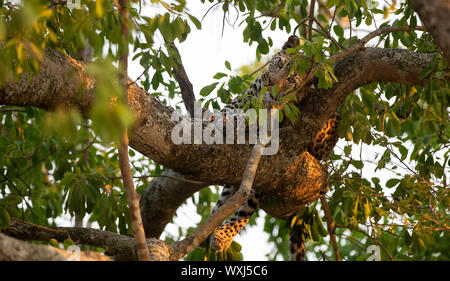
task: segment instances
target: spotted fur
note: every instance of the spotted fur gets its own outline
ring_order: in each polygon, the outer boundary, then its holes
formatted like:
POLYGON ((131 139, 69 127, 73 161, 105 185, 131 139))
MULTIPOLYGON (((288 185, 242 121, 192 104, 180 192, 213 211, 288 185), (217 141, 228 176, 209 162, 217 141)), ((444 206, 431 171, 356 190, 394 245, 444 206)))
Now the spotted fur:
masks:
POLYGON ((328 158, 338 140, 337 127, 339 122, 341 118, 339 112, 337 111, 331 116, 330 116, 323 128, 317 133, 313 141, 308 145, 308 150, 313 156, 319 160, 322 160, 328 158))
POLYGON ((303 239, 300 235, 292 235, 291 233, 290 238, 290 257, 291 261, 304 261, 305 257, 305 247, 303 239))
MULTIPOLYGON (((287 54, 286 50, 290 48, 294 48, 300 44, 300 39, 296 36, 290 36, 287 42, 283 46, 281 50, 274 55, 269 63, 268 69, 262 74, 252 83, 250 85, 246 91, 245 91, 239 96, 234 99, 222 109, 222 112, 226 112, 238 109, 242 109, 247 102, 251 100, 251 97, 258 96, 263 88, 266 87, 273 86, 269 78, 271 73, 275 73, 280 71, 289 61, 291 55, 287 54)), ((270 91, 266 91, 262 101, 265 106, 268 106, 273 103, 275 99, 273 95, 270 91)), ((295 82, 295 78, 290 78, 292 82, 295 82)))
MULTIPOLYGON (((224 250, 230 246, 234 238, 247 223, 257 209, 259 203, 262 198, 262 193, 252 190, 249 198, 243 205, 239 207, 231 217, 217 228, 211 236, 210 242, 210 246, 214 249, 218 251, 224 250)), ((274 55, 269 64, 268 70, 258 77, 241 96, 232 100, 222 111, 224 113, 238 109, 242 109, 246 103, 250 101, 253 96, 260 94, 262 88, 272 86, 269 78, 271 73, 280 71, 289 61, 290 57, 286 52, 287 49, 296 47, 300 43, 299 38, 292 35, 284 45, 281 51, 274 55)), ((324 159, 329 156, 338 139, 336 129, 340 116, 336 114, 330 118, 322 129, 318 132, 310 146, 308 148, 309 152, 319 160, 324 159)), ((292 260, 304 260, 304 242, 299 238, 291 235, 290 246, 292 260)), ((213 213, 220 207, 240 186, 226 185, 225 184, 216 205, 211 212, 213 213)), ((274 97, 270 91, 265 91, 262 104, 266 105, 274 102, 274 97)), ((301 78, 297 75, 289 76, 287 82, 293 84, 298 83, 301 78)))

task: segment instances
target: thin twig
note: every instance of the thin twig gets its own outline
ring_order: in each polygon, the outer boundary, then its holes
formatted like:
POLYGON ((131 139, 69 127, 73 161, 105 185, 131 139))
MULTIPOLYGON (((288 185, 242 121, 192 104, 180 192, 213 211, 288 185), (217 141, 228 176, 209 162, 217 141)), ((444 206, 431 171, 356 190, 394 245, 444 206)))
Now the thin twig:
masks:
POLYGON ((151 64, 149 64, 135 80, 127 84, 128 87, 134 84, 148 71, 151 66, 151 64))
POLYGON ((367 237, 373 240, 375 244, 376 244, 382 248, 391 261, 395 261, 394 260, 392 256, 385 246, 376 239, 368 234, 368 233, 356 226, 357 227, 341 225, 336 225, 337 228, 346 228, 357 231, 363 234, 367 237))
POLYGON ((0 112, 2 113, 7 112, 26 112, 26 110, 22 108, 0 108, 0 112))
POLYGON ((81 148, 82 149, 72 151, 72 154, 80 154, 85 152, 95 143, 96 139, 95 137, 93 138, 89 138, 91 137, 87 138, 84 144, 85 144, 85 147, 81 148))
POLYGON ((309 26, 308 33, 308 37, 307 37, 309 41, 312 41, 312 27, 314 19, 314 12, 315 4, 315 0, 311 0, 310 5, 309 16, 309 20, 308 24, 309 26))
POLYGON ((320 21, 315 18, 314 19, 314 20, 319 26, 326 34, 326 38, 327 36, 337 47, 341 49, 346 49, 332 37, 330 32, 328 32, 328 31, 320 22, 320 21))
MULTIPOLYGON (((118 150, 119 164, 123 181, 124 190, 125 192, 130 213, 131 221, 138 258, 143 261, 150 261, 150 256, 146 240, 139 205, 139 200, 135 189, 129 164, 128 149, 129 140, 128 139, 127 129, 125 127, 118 150)), ((119 82, 123 87, 124 95, 123 93, 124 104, 128 105, 128 78, 127 74, 128 64, 128 56, 129 52, 128 48, 129 26, 129 0, 119 0, 119 21, 121 32, 121 44, 119 44, 119 67, 120 71, 119 82)))
POLYGON ((349 21, 349 37, 351 43, 352 33, 352 26, 350 17, 348 17, 349 21))
POLYGON ((303 18, 300 22, 301 23, 298 23, 294 29, 292 34, 295 35, 296 31, 297 30, 299 26, 304 25, 304 24, 308 19, 309 21, 309 17, 307 17, 303 18))
POLYGON ((172 68, 172 72, 179 85, 183 101, 187 111, 191 117, 194 117, 195 100, 195 96, 192 83, 191 83, 189 78, 182 63, 181 56, 174 42, 165 41, 169 56, 174 60, 176 65, 172 68))
POLYGON ((255 74, 263 69, 268 65, 270 61, 267 62, 262 66, 257 69, 248 75, 247 75, 245 79, 243 79, 243 83, 244 82, 254 75, 255 74))
POLYGON ((341 259, 340 253, 336 240, 335 227, 336 229, 335 224, 330 211, 329 206, 325 197, 323 196, 319 198, 327 221, 327 226, 330 237, 330 239, 334 252, 336 261, 340 261, 341 259))
POLYGON ((208 9, 203 16, 200 22, 201 22, 202 24, 203 20, 212 8, 220 4, 220 2, 214 4, 209 8, 208 9))

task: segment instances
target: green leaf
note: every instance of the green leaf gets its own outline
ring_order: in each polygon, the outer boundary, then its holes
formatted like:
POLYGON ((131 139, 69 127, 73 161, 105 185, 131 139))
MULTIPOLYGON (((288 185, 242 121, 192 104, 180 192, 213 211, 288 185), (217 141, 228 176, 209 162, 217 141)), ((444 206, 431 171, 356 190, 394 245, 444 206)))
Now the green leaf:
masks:
POLYGON ((400 181, 399 179, 393 178, 391 179, 389 179, 386 183, 386 187, 391 188, 397 185, 400 181))
POLYGON ((352 160, 351 163, 354 167, 358 169, 362 169, 364 165, 362 161, 356 160, 352 160))
POLYGON ((431 62, 419 75, 419 79, 422 80, 430 74, 435 70, 435 66, 437 61, 437 56, 434 56, 431 62))
POLYGON ((230 246, 231 248, 232 249, 237 252, 240 252, 242 250, 242 246, 237 242, 233 241, 230 246))
POLYGON ((14 206, 20 204, 22 201, 22 197, 19 195, 10 194, 5 197, 6 198, 0 199, 0 204, 2 204, 5 206, 14 206))
POLYGON ((269 47, 266 41, 265 40, 261 40, 258 45, 257 50, 259 52, 262 54, 266 54, 269 53, 269 47))
POLYGON ((196 28, 200 30, 202 26, 201 27, 201 22, 195 17, 188 13, 186 13, 191 21, 193 22, 196 27, 196 28))
POLYGON ((333 29, 335 33, 338 37, 342 37, 344 35, 344 31, 342 27, 338 25, 335 25, 333 28, 333 29))
POLYGON ((218 82, 214 82, 216 83, 213 83, 207 86, 203 87, 200 91, 200 95, 205 97, 209 95, 215 88, 217 86, 218 82))
POLYGON ((231 71, 231 65, 230 64, 226 59, 225 64, 226 68, 231 71))
POLYGON ((404 229, 403 232, 403 237, 407 245, 411 245, 412 239, 411 235, 410 235, 406 229, 404 229))
POLYGON ((69 239, 65 239, 63 242, 64 248, 66 249, 71 246, 75 245, 75 243, 72 239, 68 238, 69 239))
POLYGON ((277 23, 276 19, 277 18, 273 19, 270 26, 270 30, 274 31, 276 28, 277 23))
POLYGON ((371 212, 371 207, 369 203, 368 202, 367 198, 366 197, 366 201, 363 205, 363 207, 365 219, 366 221, 369 216, 370 216, 371 212))
POLYGON ((365 23, 368 27, 369 26, 372 24, 372 16, 371 15, 367 15, 366 20, 365 18, 365 23))
POLYGON ((217 73, 213 76, 214 79, 218 79, 217 80, 222 78, 228 76, 228 75, 224 73, 219 72, 217 73))
POLYGON ((54 247, 57 248, 59 248, 59 242, 55 239, 53 238, 49 240, 49 244, 54 247))
POLYGON ((8 212, 6 210, 1 204, 0 207, 0 230, 4 229, 9 225, 10 221, 10 216, 8 212))
POLYGON ((333 7, 338 5, 340 1, 341 0, 327 0, 326 3, 326 7, 329 9, 333 7))
POLYGON ((221 102, 225 103, 225 104, 229 102, 230 98, 230 94, 229 91, 223 88, 223 85, 222 85, 217 92, 217 96, 220 98, 221 102))

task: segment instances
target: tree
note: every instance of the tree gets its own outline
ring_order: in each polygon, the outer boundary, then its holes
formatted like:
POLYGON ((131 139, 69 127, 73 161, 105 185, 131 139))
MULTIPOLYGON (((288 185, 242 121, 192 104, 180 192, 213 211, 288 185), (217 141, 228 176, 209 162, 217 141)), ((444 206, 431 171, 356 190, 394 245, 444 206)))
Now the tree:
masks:
MULTIPOLYGON (((193 28, 201 30, 202 22, 188 11, 185 1, 131 1, 79 1, 32 0, 28 1, 0 1, 0 139, 0 189, 2 197, 0 201, 0 259, 65 259, 59 254, 37 246, 21 248, 19 256, 7 245, 22 245, 14 238, 59 246, 83 245, 82 250, 98 250, 117 259, 136 259, 134 241, 128 235, 138 228, 131 222, 122 177, 127 166, 124 134, 128 128, 130 162, 137 193, 141 194, 140 205, 150 259, 170 260, 187 259, 239 259, 239 246, 235 242, 225 255, 211 252, 203 240, 246 199, 250 188, 264 192, 268 198, 260 204, 266 214, 264 231, 270 234, 269 243, 273 243, 274 251, 268 254, 269 259, 288 258, 289 234, 300 239, 311 257, 322 259, 364 260, 373 257, 385 260, 448 260, 448 210, 449 200, 446 183, 449 163, 448 68, 450 34, 447 21, 450 11, 447 1, 414 1, 383 3, 362 0, 226 1, 203 1, 206 15, 215 7, 222 7, 224 30, 231 13, 236 13, 243 26, 244 43, 257 45, 255 56, 259 62, 275 44, 265 30, 297 35, 302 39, 299 48, 287 50, 295 55, 290 69, 285 68, 270 78, 282 89, 291 73, 299 73, 304 79, 292 87, 280 111, 288 122, 281 122, 279 151, 276 155, 260 156, 261 144, 173 144, 170 134, 177 123, 170 118, 174 110, 165 104, 182 99, 176 106, 192 115, 196 98, 177 47, 187 39, 193 28), (339 109, 342 116, 338 131, 343 140, 325 166, 306 151, 307 146, 332 113, 339 109), (189 197, 194 199, 202 221, 196 229, 180 228, 180 236, 160 239, 161 233, 174 216, 176 211, 189 197), (241 185, 239 191, 213 216, 208 215, 217 197, 208 186, 224 184, 241 185), (126 69, 127 50, 120 38, 127 38, 134 55, 131 59, 140 63, 144 72, 135 80, 118 78, 126 69), (64 214, 98 223, 100 230, 80 227, 58 227, 57 218, 64 214), (355 36, 364 24, 371 30, 364 36, 355 36), (157 11, 153 16, 144 15, 142 7, 157 11), (308 82, 316 86, 314 90, 305 91, 308 82), (365 151, 377 154, 364 159, 365 151), (127 37, 126 22, 131 30, 127 37), (367 43, 377 41, 373 48, 367 43)), ((247 88, 257 72, 240 75, 232 73, 230 63, 226 61, 227 74, 220 70, 212 77, 217 81, 200 89, 200 99, 205 109, 217 108, 247 88)))

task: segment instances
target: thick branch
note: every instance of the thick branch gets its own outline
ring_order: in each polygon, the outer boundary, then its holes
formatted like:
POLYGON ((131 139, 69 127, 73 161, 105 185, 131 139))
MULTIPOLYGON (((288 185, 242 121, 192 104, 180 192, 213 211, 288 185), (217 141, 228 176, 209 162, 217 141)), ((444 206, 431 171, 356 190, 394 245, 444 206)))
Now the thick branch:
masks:
POLYGON ((39 245, 35 245, 28 243, 12 238, 0 233, 0 261, 65 261, 66 259, 63 255, 53 249, 49 247, 39 245))
POLYGON ((31 244, 27 242, 18 240, 16 239, 0 233, 0 261, 113 261, 110 258, 95 251, 77 251, 76 249, 66 250, 61 249, 48 246, 31 244))
MULTIPOLYGON (((137 260, 134 244, 135 245, 133 237, 121 235, 115 233, 89 228, 65 227, 42 227, 27 223, 13 220, 3 233, 12 237, 23 240, 48 241, 53 238, 60 242, 62 242, 69 237, 77 244, 82 244, 95 246, 104 248, 107 255, 114 256, 116 260, 137 260)), ((150 260, 169 260, 172 253, 172 248, 164 242, 156 239, 147 239, 147 243, 150 255, 150 260)))
POLYGON ((136 258, 134 251, 134 242, 132 237, 121 235, 107 231, 103 231, 90 228, 64 227, 53 228, 47 227, 42 227, 14 220, 12 220, 7 228, 1 232, 15 238, 23 240, 48 241, 53 238, 62 243, 66 239, 70 238, 77 244, 85 244, 104 248, 107 254, 111 256, 119 255, 128 259, 136 258))
MULTIPOLYGON (((287 170, 302 152, 310 141, 315 133, 324 123, 332 111, 336 109, 345 96, 354 90, 363 85, 379 81, 389 81, 412 84, 425 84, 418 79, 419 74, 430 61, 432 56, 427 54, 418 54, 403 50, 368 48, 354 53, 352 56, 346 57, 337 63, 335 73, 340 81, 333 88, 318 95, 310 95, 308 100, 314 100, 321 96, 321 100, 326 102, 322 104, 318 103, 302 104, 300 124, 310 123, 308 131, 301 126, 294 128, 281 128, 280 133, 280 148, 278 154, 268 157, 263 157, 259 172, 255 179, 255 186, 264 186, 268 183, 273 183, 275 178, 287 170)), ((130 137, 130 142, 133 147, 142 153, 172 169, 183 174, 192 175, 197 180, 212 184, 221 184, 225 183, 238 184, 250 152, 251 148, 247 145, 173 145, 169 135, 175 123, 168 121, 169 110, 147 96, 144 96, 141 89, 134 89, 129 92, 133 107, 137 109, 139 121, 130 137), (151 112, 147 108, 154 108, 151 112)))
POLYGON ((424 24, 428 31, 433 37, 437 44, 443 51, 445 55, 446 61, 450 63, 450 1, 446 0, 435 0, 431 1, 423 0, 413 0, 412 2, 414 10, 418 13, 421 20, 424 24))
POLYGON ((182 96, 183 102, 190 116, 193 118, 194 114, 195 94, 194 93, 192 84, 189 79, 181 60, 180 54, 177 47, 176 47, 175 43, 169 43, 166 41, 167 46, 172 58, 175 62, 177 66, 172 69, 172 71, 180 87, 181 94, 182 96))

